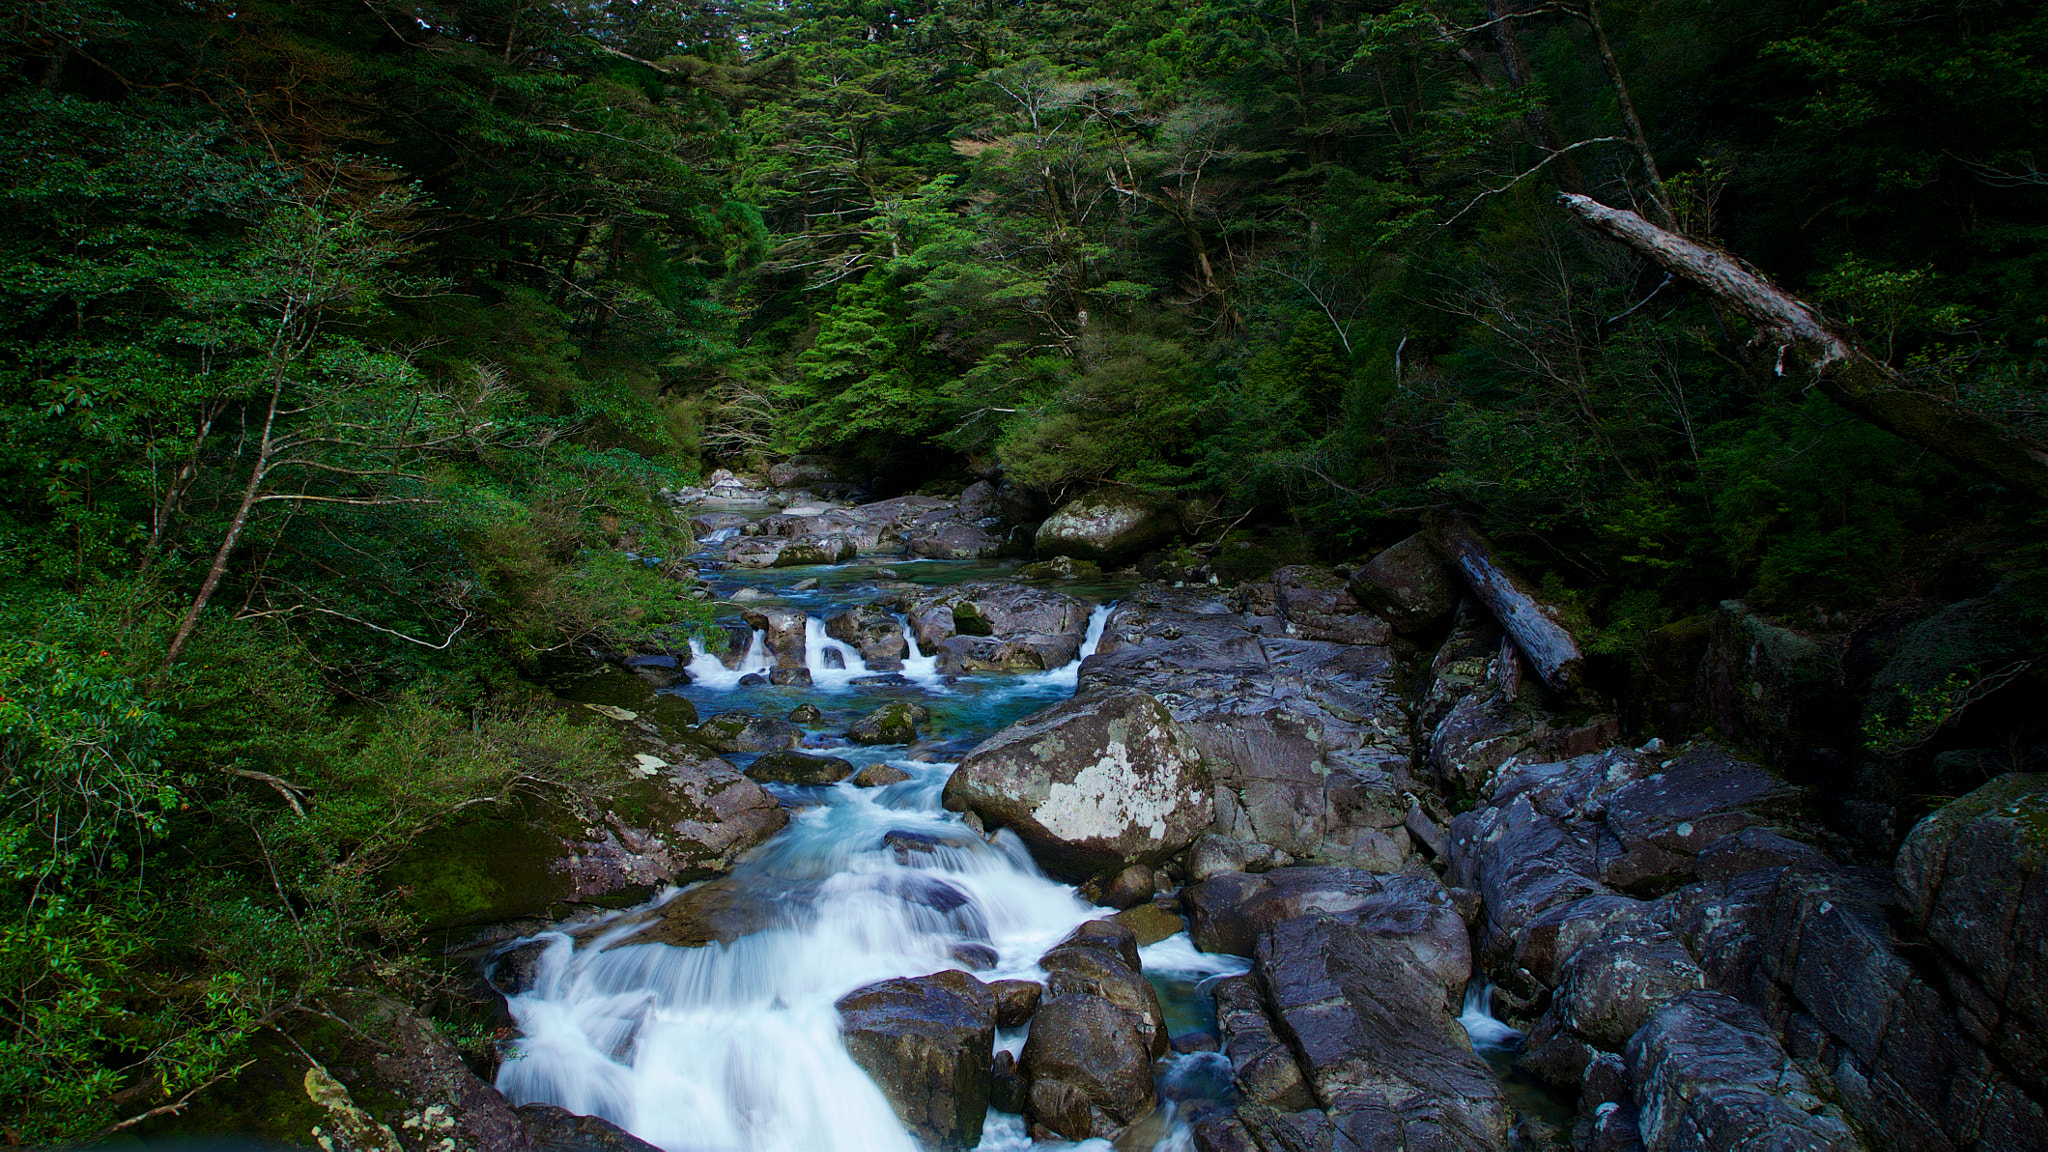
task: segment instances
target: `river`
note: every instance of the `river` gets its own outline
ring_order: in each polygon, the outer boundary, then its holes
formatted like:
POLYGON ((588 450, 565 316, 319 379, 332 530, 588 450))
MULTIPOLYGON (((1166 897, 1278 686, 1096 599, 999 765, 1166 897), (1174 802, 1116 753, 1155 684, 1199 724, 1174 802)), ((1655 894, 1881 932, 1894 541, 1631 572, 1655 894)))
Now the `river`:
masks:
MULTIPOLYGON (((1011 722, 1073 694, 1079 662, 1040 673, 944 678, 915 646, 898 683, 866 684, 858 652, 823 635, 826 616, 878 597, 874 565, 710 573, 721 596, 747 589, 809 613, 809 687, 740 684, 766 662, 757 649, 736 669, 701 653, 690 665, 692 683, 666 690, 689 699, 702 715, 736 709, 779 717, 806 703, 819 709, 804 750, 901 768, 909 778, 881 788, 770 786, 793 815, 788 827, 745 859, 731 878, 769 907, 771 926, 726 943, 686 949, 662 944, 606 945, 634 930, 627 925, 575 947, 567 932, 551 933, 531 990, 509 1001, 520 1038, 501 1068, 497 1084, 515 1103, 546 1102, 607 1119, 670 1152, 721 1150, 886 1152, 917 1147, 877 1086, 847 1055, 834 1002, 847 992, 875 981, 965 967, 957 953, 993 950, 994 966, 974 973, 983 980, 1042 977, 1036 959, 1082 921, 1110 914, 1042 873, 1013 834, 984 839, 940 805, 940 793, 960 753, 1011 722), (930 709, 929 737, 915 746, 843 747, 830 736, 881 703, 909 696, 930 709)), ((1141 950, 1145 973, 1161 994, 1171 1033, 1215 1029, 1211 980, 1246 970, 1245 960, 1196 952, 1182 933, 1141 950)), ((1158 1062, 1161 1111, 1118 1143, 1124 1150, 1188 1148, 1188 1128, 1175 1120, 1176 1099, 1228 1094, 1229 1062, 1217 1053, 1190 1053, 1158 1062)), ((1009 566, 974 562, 905 561, 888 567, 913 583, 938 584, 1005 576, 1009 566)), ((1033 1148, 1021 1116, 992 1111, 983 1129, 982 1152, 1033 1148)), ((1116 587, 1061 587, 1096 604, 1082 658, 1094 651, 1116 587)), ((999 1032, 997 1048, 1021 1051, 1024 1029, 999 1032)), ((1098 1139, 1079 1146, 1041 1143, 1036 1148, 1110 1148, 1098 1139)))

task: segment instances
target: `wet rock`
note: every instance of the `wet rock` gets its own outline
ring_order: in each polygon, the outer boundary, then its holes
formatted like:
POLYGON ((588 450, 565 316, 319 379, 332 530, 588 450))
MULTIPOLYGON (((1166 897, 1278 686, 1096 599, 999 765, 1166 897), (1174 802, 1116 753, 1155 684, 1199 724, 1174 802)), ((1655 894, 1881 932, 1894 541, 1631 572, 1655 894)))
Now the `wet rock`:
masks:
POLYGON ((799 609, 785 607, 745 608, 741 614, 749 627, 762 632, 765 646, 779 668, 803 668, 806 662, 806 637, 808 616, 799 609))
POLYGON ((790 750, 763 754, 745 770, 749 777, 760 782, 802 786, 816 786, 833 784, 854 774, 854 766, 846 760, 836 757, 814 755, 790 750))
POLYGON ((1225 873, 1246 872, 1249 857, 1244 843, 1212 832, 1199 837, 1190 849, 1188 870, 1189 880, 1199 882, 1225 873))
POLYGON ((1399 632, 1421 631, 1443 619, 1455 609, 1462 590, 1456 576, 1450 571, 1424 534, 1415 534, 1380 553, 1352 576, 1346 588, 1361 605, 1385 618, 1399 632))
POLYGON ((800 725, 813 726, 821 724, 824 718, 822 712, 813 704, 806 703, 792 710, 785 718, 789 722, 800 725))
POLYGON ((1546 911, 1529 921, 1514 940, 1514 962, 1548 988, 1554 988, 1563 980, 1563 963, 1589 942, 1650 916, 1653 906, 1632 898, 1616 894, 1593 895, 1546 911))
POLYGON ((1184 930, 1182 919, 1178 913, 1158 903, 1149 901, 1117 913, 1112 919, 1131 930, 1140 946, 1146 946, 1168 938, 1184 930))
POLYGON ((719 752, 775 752, 795 747, 804 739, 802 730, 788 721, 734 711, 716 714, 697 727, 694 734, 698 741, 719 752))
POLYGON ((841 465, 831 457, 816 455, 799 455, 769 467, 767 477, 769 484, 778 488, 793 488, 839 479, 841 465))
POLYGON ((1946 982, 1960 1007, 1965 1028, 2037 1084, 2048 1077, 2048 875, 2044 875, 2044 847, 2048 847, 2048 776, 2013 773, 1991 782, 1923 819, 1911 832, 1897 858, 1895 871, 1904 912, 1928 934, 1945 961, 1946 982))
POLYGON ((885 763, 871 764, 860 770, 853 778, 854 784, 858 787, 868 788, 885 786, 911 779, 911 774, 904 770, 885 763))
POLYGON ((1224 1049, 1233 1064, 1235 1086, 1243 1102, 1290 1112, 1315 1107, 1315 1101, 1293 1053, 1276 1033, 1261 1004, 1257 986, 1250 976, 1231 976, 1215 984, 1218 1021, 1224 1040, 1224 1049))
POLYGON ((1018 1069, 1014 1054, 1006 1050, 995 1052, 991 1075, 990 1108, 1020 1115, 1028 1108, 1029 1094, 1029 1083, 1018 1069))
POLYGON ((951 1150, 973 1148, 979 1141, 990 1094, 996 1000, 980 982, 964 973, 950 970, 919 978, 890 980, 858 989, 837 1001, 849 1055, 873 1077, 911 1133, 926 1147, 951 1150))
POLYGON ((908 701, 894 701, 877 708, 855 723, 845 734, 848 739, 863 745, 902 744, 912 743, 918 738, 917 723, 929 718, 929 711, 922 706, 908 701))
POLYGON ((991 981, 986 985, 996 1000, 996 1021, 998 1026, 1005 1029, 1019 1027, 1029 1020, 1038 1007, 1044 992, 1043 986, 1036 981, 1017 979, 991 981))
POLYGON ((1150 901, 1154 892, 1154 875, 1151 868, 1143 864, 1133 864, 1118 872, 1085 886, 1082 893, 1094 903, 1122 910, 1150 901))
POLYGON ((1093 995, 1051 996, 1038 1006, 1020 1063, 1031 1081, 1030 1110, 1033 1121, 1071 1141, 1096 1137, 1113 1139, 1154 1105, 1156 1098, 1151 1073, 1152 1049, 1129 1016, 1110 1001, 1093 995))
POLYGON ((1127 561, 1167 541, 1178 529, 1178 520, 1169 509, 1131 493, 1104 488, 1066 502, 1040 525, 1035 536, 1035 551, 1041 557, 1066 556, 1108 564, 1127 561))
POLYGON ((490 958, 486 966, 488 982, 505 997, 523 995, 534 986, 541 955, 555 942, 548 940, 532 940, 500 952, 490 958))
POLYGON ((654 943, 693 948, 715 943, 728 944, 744 936, 770 928, 791 925, 796 902, 777 901, 754 885, 745 884, 728 877, 691 887, 657 907, 600 927, 580 930, 576 935, 586 939, 595 937, 601 931, 624 927, 636 922, 644 925, 634 932, 608 944, 607 948, 654 943))
POLYGON ((526 1104, 515 1109, 525 1137, 523 1146, 541 1152, 660 1152, 659 1147, 636 1137, 602 1117, 578 1115, 551 1104, 526 1104))
POLYGON ((951 957, 969 971, 987 971, 996 967, 1000 960, 999 952, 991 945, 978 942, 966 942, 953 945, 948 952, 951 957))
POLYGON ((1187 1032, 1172 1038, 1170 1042, 1171 1050, 1177 1054, 1184 1054, 1215 1052, 1219 1051, 1219 1044, 1217 1038, 1208 1032, 1187 1032))
POLYGON ((1030 716, 979 745, 965 757, 944 788, 944 801, 949 810, 973 812, 988 825, 1014 829, 1049 873, 1075 882, 1135 863, 1160 864, 1189 844, 1215 817, 1208 776, 1199 753, 1157 699, 1136 692, 1100 692, 1081 695, 1030 716))
POLYGON ((809 687, 813 682, 812 675, 808 668, 788 668, 778 667, 769 671, 768 680, 771 685, 809 687))
POLYGON ((1243 1124, 1234 1114, 1204 1118, 1193 1125, 1192 1140, 1196 1152, 1259 1152, 1259 1147, 1243 1124))
POLYGON ((1650 1149, 1683 1148, 1727 1152, 1756 1147, 1848 1152, 1864 1148, 1837 1108, 1826 1101, 1788 1056, 1758 1013, 1719 992, 1696 991, 1681 997, 1652 1017, 1628 1044, 1627 1060, 1632 1076, 1643 1144, 1650 1149))
POLYGON ((1095 997, 1112 1005, 1124 1014, 1152 1058, 1165 1055, 1169 1047, 1163 1008, 1151 983, 1142 976, 1138 964, 1127 962, 1120 950, 1101 945, 1101 938, 1072 939, 1041 956, 1039 964, 1048 973, 1045 986, 1048 999, 1077 996, 1095 997))
POLYGON ((1113 957, 1124 966, 1134 971, 1141 967, 1137 938, 1132 929, 1112 917, 1086 921, 1079 925, 1048 952, 1071 947, 1085 947, 1095 949, 1113 957))
POLYGON ((1260 938, 1255 970, 1277 1029, 1290 1043, 1317 1099, 1326 1103, 1331 1123, 1359 1144, 1468 1149, 1497 1149, 1505 1144, 1512 1113, 1496 1079, 1453 1016, 1439 972, 1420 965, 1406 949, 1379 947, 1355 930, 1327 916, 1302 916, 1277 923, 1260 938))
POLYGON ((907 545, 910 555, 938 559, 975 559, 993 557, 1001 553, 1005 538, 975 523, 954 519, 918 524, 907 534, 907 545))
POLYGON ((892 615, 873 606, 860 606, 832 616, 825 621, 826 634, 855 648, 869 668, 880 671, 899 668, 908 652, 908 643, 903 633, 903 624, 892 615))

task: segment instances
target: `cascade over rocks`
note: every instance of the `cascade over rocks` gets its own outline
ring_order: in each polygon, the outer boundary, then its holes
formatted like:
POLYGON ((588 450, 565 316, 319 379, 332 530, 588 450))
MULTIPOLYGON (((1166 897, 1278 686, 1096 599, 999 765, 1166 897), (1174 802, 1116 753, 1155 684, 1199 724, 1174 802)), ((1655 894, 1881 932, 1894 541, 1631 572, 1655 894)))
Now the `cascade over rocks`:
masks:
POLYGON ((945 786, 944 802, 951 810, 972 812, 987 825, 1015 830, 1050 874, 1077 881, 1137 863, 1158 864, 1187 846, 1215 817, 1208 776, 1199 752, 1160 702, 1141 692, 1091 692, 1038 712, 977 746, 962 761, 945 786))

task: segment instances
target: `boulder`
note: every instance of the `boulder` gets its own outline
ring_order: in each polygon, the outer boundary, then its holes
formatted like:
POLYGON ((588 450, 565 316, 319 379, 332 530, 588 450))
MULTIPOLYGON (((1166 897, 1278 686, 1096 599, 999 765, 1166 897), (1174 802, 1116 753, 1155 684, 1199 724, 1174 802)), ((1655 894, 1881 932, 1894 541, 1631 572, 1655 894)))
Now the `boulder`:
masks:
POLYGON ((907 701, 895 701, 879 707, 854 723, 844 735, 855 743, 864 745, 904 744, 913 743, 918 738, 917 723, 929 718, 930 712, 921 705, 907 701))
POLYGON ((1352 576, 1346 588, 1358 603, 1381 616, 1400 632, 1411 633, 1424 630, 1450 614, 1457 604, 1462 590, 1456 575, 1448 568, 1424 534, 1416 534, 1379 553, 1352 576))
POLYGON ((1181 899, 1190 914, 1192 940, 1204 951, 1254 956, 1258 941, 1279 922, 1315 914, 1343 925, 1378 947, 1400 952, 1416 969, 1434 974, 1446 1006, 1459 996, 1472 971, 1470 944, 1465 925, 1444 885, 1432 875, 1380 875, 1330 865, 1277 868, 1260 875, 1224 874, 1182 890, 1181 899))
POLYGON ((1608 1051, 1619 1051, 1653 1013, 1682 994, 1707 986, 1706 976, 1694 959, 1673 934, 1659 930, 1597 938, 1576 949, 1562 965, 1561 979, 1551 1008, 1564 1026, 1587 1043, 1608 1051))
POLYGON ((1378 947, 1357 931, 1326 915, 1306 915, 1278 922, 1260 937, 1255 969, 1277 1030, 1290 1044, 1317 1100, 1324 1104, 1328 1122, 1359 1146, 1494 1150, 1505 1146, 1512 1114, 1499 1083, 1456 1020, 1438 973, 1418 964, 1407 949, 1378 947))
POLYGON ((1035 981, 1016 979, 991 981, 986 985, 996 1000, 996 1020, 998 1027, 1007 1029, 1021 1027, 1034 1014, 1043 996, 1044 986, 1035 981))
POLYGON ((515 1110, 525 1137, 524 1146, 538 1152, 661 1152, 658 1146, 646 1142, 601 1117, 578 1115, 556 1106, 547 1104, 525 1104, 515 1110))
POLYGON ((1101 879, 1099 884, 1091 884, 1083 892, 1096 904, 1123 910, 1151 901, 1154 892, 1154 874, 1151 868, 1143 864, 1133 864, 1119 872, 1101 879))
POLYGON ((1277 1035, 1261 1004, 1258 987, 1250 976, 1233 976, 1219 981, 1214 988, 1219 1026, 1223 1036, 1225 1050, 1231 1062, 1237 1092, 1244 1103, 1292 1112, 1317 1106, 1292 1051, 1277 1035))
POLYGON ((1924 930, 1943 956, 1947 983, 1962 1013, 1965 1027, 2037 1084, 2048 1077, 2048 862, 2048 775, 2010 774, 1985 785, 1923 819, 1911 831, 1897 858, 1895 870, 1904 912, 1924 930))
POLYGON ((746 775, 759 782, 803 786, 830 785, 853 775, 854 765, 838 757, 820 756, 789 750, 763 754, 746 768, 746 775))
POLYGON ((1049 873, 1074 882, 1136 863, 1160 864, 1192 842, 1215 818, 1208 776, 1199 753, 1157 699, 1139 692, 1088 692, 1030 716, 979 745, 965 757, 945 786, 944 803, 950 810, 974 812, 986 825, 1014 829, 1049 873))
POLYGON ((802 668, 806 665, 808 617, 802 610, 788 607, 744 608, 741 615, 749 627, 762 632, 766 649, 774 658, 777 666, 783 668, 802 668))
POLYGON ((802 730, 788 721, 734 711, 716 714, 694 729, 695 738, 708 747, 721 752, 774 752, 795 747, 804 739, 802 730))
POLYGON ((1147 902, 1119 912, 1111 919, 1133 931, 1139 946, 1146 946, 1168 938, 1184 930, 1185 926, 1177 911, 1159 902, 1147 902))
POLYGON ((1393 634, 1385 621, 1362 608, 1331 569, 1308 566, 1291 566, 1276 571, 1273 576, 1276 604, 1286 624, 1286 634, 1307 639, 1349 644, 1386 644, 1393 634))
POLYGON ((954 520, 919 525, 911 529, 907 537, 907 550, 914 556, 937 559, 979 559, 997 556, 1003 548, 1004 538, 975 523, 954 520))
POLYGON ((855 648, 870 669, 879 671, 899 669, 909 650, 902 623, 891 614, 871 606, 860 606, 832 616, 825 621, 825 634, 855 648))
POLYGON ((532 916, 559 918, 576 905, 625 906, 648 899, 661 887, 711 877, 731 868, 739 856, 786 826, 788 815, 763 788, 726 762, 712 757, 687 762, 679 751, 673 749, 656 774, 621 784, 599 802, 570 806, 530 799, 511 813, 472 816, 425 835, 384 874, 387 885, 406 894, 405 907, 428 927, 501 922, 532 916))
POLYGON ((801 901, 777 898, 814 891, 814 880, 791 890, 768 892, 757 882, 735 877, 724 877, 688 888, 658 906, 637 911, 619 919, 579 928, 572 935, 583 943, 606 932, 639 924, 643 927, 608 943, 607 948, 656 943, 687 948, 729 943, 768 928, 791 926, 795 919, 809 916, 809 908, 801 901))
POLYGON ((881 787, 911 779, 911 774, 904 770, 885 763, 871 764, 861 770, 852 778, 855 785, 862 788, 881 787))
POLYGON ((1032 1121, 1067 1140, 1113 1139, 1155 1105, 1156 1097, 1151 1073, 1152 1049, 1128 1015, 1110 1001, 1090 994, 1047 997, 1036 1010, 1020 1062, 1032 1085, 1029 1100, 1032 1121))
POLYGON ((997 1000, 981 982, 964 973, 950 970, 919 978, 890 980, 858 989, 837 1001, 849 1055, 877 1081, 901 1120, 923 1146, 955 1152, 978 1145, 989 1101, 997 1000))
POLYGON ((1643 1145, 1652 1149, 1678 1148, 1723 1152, 1762 1148, 1822 1152, 1859 1152, 1864 1146, 1841 1114, 1788 1056, 1765 1021, 1752 1009, 1717 991, 1695 991, 1680 997, 1651 1017, 1628 1043, 1627 1060, 1633 1084, 1643 1145))
POLYGON ((1128 561, 1168 540, 1178 529, 1178 521, 1171 509, 1127 491, 1101 489, 1066 502, 1040 525, 1034 539, 1036 553, 1042 558, 1063 555, 1107 565, 1128 561))
MULTIPOLYGON (((1163 1009, 1155 989, 1141 973, 1138 965, 1127 960, 1125 954, 1116 948, 1101 946, 1100 939, 1070 938, 1041 957, 1038 965, 1046 971, 1045 996, 1051 999, 1075 996, 1090 996, 1108 1002, 1123 1013, 1153 1059, 1167 1054, 1169 1039, 1163 1009)), ((1135 941, 1125 935, 1131 955, 1135 956, 1135 941)))

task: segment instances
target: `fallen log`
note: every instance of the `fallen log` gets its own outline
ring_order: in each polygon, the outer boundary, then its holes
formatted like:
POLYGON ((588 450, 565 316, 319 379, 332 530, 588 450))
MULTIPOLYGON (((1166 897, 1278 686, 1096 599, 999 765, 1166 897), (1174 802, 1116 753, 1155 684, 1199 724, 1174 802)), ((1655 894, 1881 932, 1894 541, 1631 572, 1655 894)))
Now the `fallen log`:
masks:
POLYGON ((1561 193, 1560 202, 1595 231, 1630 248, 1756 324, 1765 337, 1780 343, 1780 375, 1788 353, 1807 363, 1817 388, 1837 405, 1877 427, 2022 492, 2048 499, 2048 449, 1994 424, 1980 414, 1937 395, 1911 387, 1898 374, 1831 327, 1815 309, 1722 253, 1655 225, 1630 210, 1612 208, 1581 194, 1561 193))
POLYGON ((1434 541, 1446 560, 1461 574, 1473 592, 1497 620, 1544 684, 1560 694, 1573 695, 1582 687, 1583 650, 1555 607, 1542 602, 1528 583, 1496 555, 1490 543, 1465 521, 1453 518, 1433 524, 1434 541))

